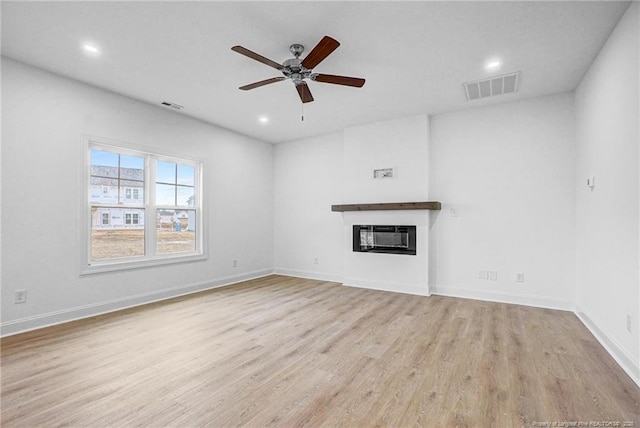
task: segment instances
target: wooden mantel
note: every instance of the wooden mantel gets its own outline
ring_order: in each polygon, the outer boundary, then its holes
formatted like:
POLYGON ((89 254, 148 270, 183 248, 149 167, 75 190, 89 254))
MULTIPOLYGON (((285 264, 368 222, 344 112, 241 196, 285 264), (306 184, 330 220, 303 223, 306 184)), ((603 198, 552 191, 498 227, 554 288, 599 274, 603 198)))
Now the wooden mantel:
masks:
POLYGON ((354 211, 364 211, 387 210, 441 210, 441 203, 436 201, 429 201, 425 202, 406 202, 384 203, 349 204, 345 205, 331 205, 331 211, 337 212, 354 211))

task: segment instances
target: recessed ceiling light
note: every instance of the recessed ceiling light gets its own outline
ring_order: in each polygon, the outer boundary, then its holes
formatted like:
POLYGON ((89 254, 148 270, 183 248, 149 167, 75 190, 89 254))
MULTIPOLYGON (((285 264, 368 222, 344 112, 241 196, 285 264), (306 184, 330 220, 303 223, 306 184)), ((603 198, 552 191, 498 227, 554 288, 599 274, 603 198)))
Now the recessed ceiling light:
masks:
POLYGON ((258 119, 261 124, 267 124, 269 122, 269 118, 265 116, 260 116, 258 119))
POLYGON ((500 60, 498 60, 492 59, 494 60, 490 60, 485 63, 485 70, 490 71, 494 71, 499 70, 502 64, 500 60))
POLYGON ((98 47, 92 44, 86 43, 83 46, 83 48, 85 52, 86 53, 93 56, 99 55, 100 52, 98 47))

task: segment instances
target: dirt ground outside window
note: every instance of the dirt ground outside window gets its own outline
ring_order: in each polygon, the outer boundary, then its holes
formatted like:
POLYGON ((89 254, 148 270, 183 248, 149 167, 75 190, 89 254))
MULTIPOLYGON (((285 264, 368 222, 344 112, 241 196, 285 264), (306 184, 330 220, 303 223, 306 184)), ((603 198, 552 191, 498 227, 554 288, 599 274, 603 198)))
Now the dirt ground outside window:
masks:
MULTIPOLYGON (((92 230, 91 260, 102 260, 142 256, 144 255, 144 231, 140 229, 119 229, 115 230, 92 230)), ((158 246, 157 251, 158 254, 167 254, 196 251, 196 240, 195 233, 191 231, 182 231, 178 232, 171 230, 165 230, 159 229, 157 233, 158 246)))

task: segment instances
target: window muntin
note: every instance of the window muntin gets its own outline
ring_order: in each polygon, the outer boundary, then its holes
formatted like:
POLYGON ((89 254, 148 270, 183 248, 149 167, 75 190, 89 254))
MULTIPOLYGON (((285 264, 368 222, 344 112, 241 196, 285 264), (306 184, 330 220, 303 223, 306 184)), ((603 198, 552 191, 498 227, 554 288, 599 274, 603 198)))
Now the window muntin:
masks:
POLYGON ((195 195, 195 167, 191 165, 187 165, 179 163, 166 161, 157 161, 156 174, 156 200, 158 205, 171 206, 190 206, 189 203, 192 203, 195 195))
POLYGON ((135 151, 90 142, 89 203, 92 218, 89 237, 89 254, 87 258, 87 266, 103 266, 117 262, 119 267, 127 267, 121 263, 129 261, 137 263, 158 259, 203 256, 203 245, 201 237, 201 204, 199 193, 202 164, 200 162, 135 151), (103 220, 108 217, 108 224, 103 220))

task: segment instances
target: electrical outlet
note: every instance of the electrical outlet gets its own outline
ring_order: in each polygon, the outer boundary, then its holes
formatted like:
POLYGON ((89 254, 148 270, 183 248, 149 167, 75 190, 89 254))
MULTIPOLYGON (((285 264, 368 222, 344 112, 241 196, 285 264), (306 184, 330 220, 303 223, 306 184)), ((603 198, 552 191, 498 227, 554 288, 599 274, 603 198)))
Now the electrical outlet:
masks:
POLYGON ((489 272, 485 270, 480 270, 478 274, 478 279, 486 280, 489 279, 489 272))
POLYGON ((626 328, 628 332, 632 332, 632 318, 631 314, 626 314, 626 328))
POLYGON ((489 280, 493 281, 497 281, 497 271, 489 271, 489 280))
POLYGON ((234 268, 238 266, 238 260, 236 259, 235 258, 232 262, 232 267, 234 267, 234 268))
POLYGON ((522 272, 517 272, 516 275, 515 281, 519 283, 523 283, 524 281, 524 273, 522 272))
POLYGON ((26 303, 27 299, 27 292, 26 288, 21 290, 15 290, 14 299, 14 304, 17 304, 26 303))

